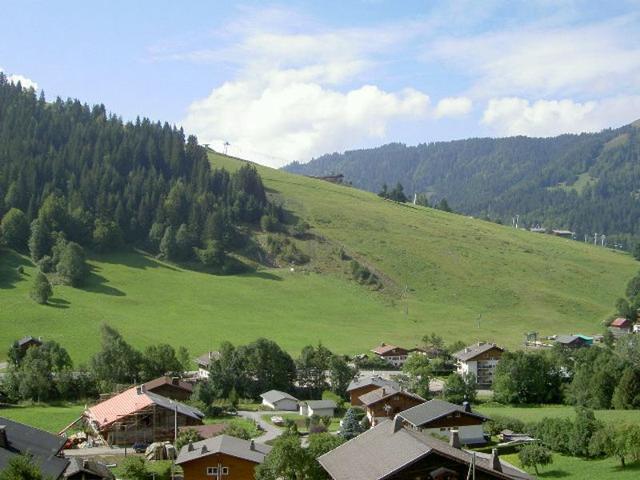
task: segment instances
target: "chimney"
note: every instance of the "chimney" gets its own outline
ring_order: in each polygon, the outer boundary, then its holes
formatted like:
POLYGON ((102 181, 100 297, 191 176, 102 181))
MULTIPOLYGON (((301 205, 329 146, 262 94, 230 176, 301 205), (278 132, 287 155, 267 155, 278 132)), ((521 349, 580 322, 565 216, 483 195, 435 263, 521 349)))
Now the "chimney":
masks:
POLYGON ((386 392, 385 389, 385 387, 382 387, 382 396, 384 396, 386 392))
POLYGON ((250 445, 250 450, 255 450, 255 441, 252 439, 251 438, 250 445))
POLYGON ((472 412, 470 403, 468 401, 464 401, 462 404, 463 408, 465 412, 470 413, 472 412))
POLYGON ((494 449, 493 447, 490 459, 491 464, 491 468, 496 471, 502 472, 502 466, 499 458, 498 451, 495 447, 494 449))
POLYGON ((189 442, 187 449, 187 451, 191 452, 194 451, 194 447, 192 442, 189 442))
POLYGON ((9 443, 6 430, 6 426, 4 425, 0 425, 0 448, 7 448, 9 447, 9 443))
POLYGON ((397 414, 394 418, 393 423, 394 421, 393 429, 393 433, 395 433, 401 430, 403 426, 403 422, 401 417, 398 415, 397 414))
POLYGON ((450 433, 450 443, 449 441, 450 446, 454 448, 459 449, 461 448, 461 442, 460 444, 459 434, 458 430, 451 430, 450 433))
POLYGON ((208 449, 206 445, 203 445, 201 449, 201 454, 203 454, 208 453, 208 449))
POLYGON ((137 394, 140 395, 144 394, 146 391, 145 385, 143 384, 142 384, 137 387, 137 394))

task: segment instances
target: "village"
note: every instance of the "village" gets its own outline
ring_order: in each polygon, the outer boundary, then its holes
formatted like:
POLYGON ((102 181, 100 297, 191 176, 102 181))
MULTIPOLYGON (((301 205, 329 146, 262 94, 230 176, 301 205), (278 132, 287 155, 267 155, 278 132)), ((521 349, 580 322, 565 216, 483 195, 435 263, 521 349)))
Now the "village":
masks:
MULTIPOLYGON (((272 388, 240 402, 235 392, 217 407, 205 406, 200 400, 204 386, 210 384, 224 361, 221 351, 209 351, 192 360, 197 370, 169 372, 147 382, 121 386, 115 391, 103 393, 83 410, 80 416, 55 435, 3 417, 0 408, 0 472, 13 459, 25 454, 51 479, 112 479, 117 478, 112 469, 122 462, 137 462, 142 465, 164 462, 172 479, 253 479, 256 471, 271 463, 279 442, 292 437, 299 448, 312 450, 315 439, 328 436, 327 444, 311 458, 322 477, 336 480, 385 478, 468 479, 471 472, 478 478, 525 479, 534 477, 500 457, 502 452, 512 453, 539 443, 528 431, 513 431, 505 419, 494 419, 474 409, 479 398, 492 398, 497 368, 508 351, 493 343, 480 341, 451 352, 435 335, 425 335, 422 346, 409 348, 383 343, 349 360, 341 392, 333 388, 338 381, 329 370, 314 373, 328 390, 311 392, 302 388, 300 366, 290 391, 272 388), (238 418, 254 428, 229 427, 238 418)), ((529 333, 525 340, 525 348, 534 353, 546 348, 568 355, 581 349, 604 348, 605 336, 615 339, 635 337, 637 326, 622 317, 611 321, 606 335, 591 337, 580 334, 552 336, 541 342, 529 333)), ((42 338, 27 336, 13 343, 13 356, 24 360, 38 349, 48 348, 42 338)))

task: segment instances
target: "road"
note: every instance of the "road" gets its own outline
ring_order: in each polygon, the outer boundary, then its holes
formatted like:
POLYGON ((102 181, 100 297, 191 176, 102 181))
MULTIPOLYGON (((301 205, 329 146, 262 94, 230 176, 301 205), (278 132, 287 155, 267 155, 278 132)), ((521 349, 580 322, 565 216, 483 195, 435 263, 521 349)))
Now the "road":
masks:
POLYGON ((267 441, 272 440, 280 436, 283 432, 283 430, 273 425, 262 419, 262 415, 271 415, 269 416, 289 414, 293 412, 287 411, 259 411, 255 412, 251 411, 238 411, 238 415, 244 418, 253 420, 261 427, 264 432, 264 434, 254 439, 256 442, 263 443, 267 441))
MULTIPOLYGON (((125 448, 115 447, 93 447, 91 448, 67 449, 64 452, 65 457, 73 457, 78 456, 82 457, 105 456, 125 456, 125 448)), ((134 454, 133 449, 127 447, 126 452, 128 454, 134 454)))

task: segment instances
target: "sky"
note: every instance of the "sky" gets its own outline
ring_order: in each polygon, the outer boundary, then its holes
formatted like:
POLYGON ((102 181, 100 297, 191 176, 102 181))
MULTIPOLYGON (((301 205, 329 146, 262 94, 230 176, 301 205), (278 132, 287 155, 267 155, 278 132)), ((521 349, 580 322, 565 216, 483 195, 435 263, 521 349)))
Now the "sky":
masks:
POLYGON ((414 144, 482 136, 551 136, 621 126, 640 118, 640 1, 486 0, 479 1, 343 0, 269 2, 84 0, 38 1, 4 2, 0 9, 0 69, 12 80, 44 91, 48 99, 73 97, 90 104, 103 103, 108 110, 130 121, 138 116, 175 124, 221 152, 228 141, 228 153, 275 167, 295 161, 306 162, 321 155, 395 142, 414 144))

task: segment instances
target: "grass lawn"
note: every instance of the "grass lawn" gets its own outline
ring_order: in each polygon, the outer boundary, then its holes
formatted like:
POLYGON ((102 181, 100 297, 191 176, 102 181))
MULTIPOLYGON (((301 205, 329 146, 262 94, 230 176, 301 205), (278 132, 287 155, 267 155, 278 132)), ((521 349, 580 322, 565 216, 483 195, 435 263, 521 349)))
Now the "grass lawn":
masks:
MULTIPOLYGON (((305 422, 305 417, 295 413, 280 414, 279 416, 286 420, 289 419, 294 421, 297 424, 299 433, 307 433, 307 428, 305 422)), ((340 422, 341 418, 333 417, 328 429, 329 432, 337 432, 340 427, 340 422)), ((274 414, 266 414, 262 415, 262 419, 271 424, 273 424, 271 418, 274 414)), ((280 424, 275 426, 282 427, 280 424)))
MULTIPOLYGON (((507 416, 517 418, 525 422, 531 422, 538 421, 545 417, 573 417, 575 413, 574 407, 563 405, 549 405, 528 407, 496 406, 490 405, 481 405, 476 408, 477 411, 488 416, 507 416)), ((635 423, 640 424, 640 410, 596 410, 594 413, 598 419, 606 422, 627 423, 635 423)))
MULTIPOLYGON (((542 335, 578 332, 593 334, 602 331, 600 321, 612 312, 614 303, 639 267, 630 255, 546 235, 539 235, 437 210, 382 200, 371 193, 266 168, 258 168, 271 195, 293 215, 310 223, 313 238, 296 244, 314 259, 305 267, 260 270, 255 273, 232 276, 218 276, 184 269, 135 252, 91 256, 92 273, 81 289, 55 285, 51 305, 39 306, 28 297, 35 270, 28 258, 0 249, 0 360, 6 357, 6 348, 13 340, 29 334, 62 342, 76 362, 86 362, 99 348, 99 326, 105 321, 119 330, 137 349, 159 342, 188 347, 193 357, 216 347, 224 340, 242 344, 263 336, 273 339, 296 356, 304 345, 320 341, 335 352, 349 354, 365 352, 382 341, 415 347, 425 333, 434 331, 449 341, 493 340, 511 348, 521 346, 524 331, 536 330, 542 335), (349 279, 350 262, 339 259, 340 248, 377 273, 385 281, 385 290, 377 293, 349 279), (23 275, 16 273, 18 265, 26 269, 23 275)), ((230 169, 238 168, 240 161, 212 154, 212 164, 230 169)))
POLYGON ((230 425, 238 425, 246 429, 250 433, 251 437, 256 437, 261 435, 260 431, 252 420, 240 417, 234 416, 226 416, 213 418, 208 417, 204 419, 204 424, 217 424, 222 423, 230 425))
POLYGON ((46 405, 18 406, 4 408, 0 408, 0 417, 4 417, 19 422, 53 433, 57 433, 80 416, 85 408, 85 404, 68 404, 70 405, 50 406, 46 405))
MULTIPOLYGON (((539 467, 539 478, 561 478, 567 480, 581 480, 585 479, 602 480, 628 480, 640 478, 640 463, 628 464, 626 468, 621 468, 619 463, 616 459, 610 458, 599 460, 585 460, 574 457, 570 457, 557 454, 553 454, 553 464, 545 467, 539 467)), ((500 456, 501 458, 521 468, 518 458, 516 454, 500 456)), ((530 474, 535 474, 534 469, 526 469, 530 474)))

